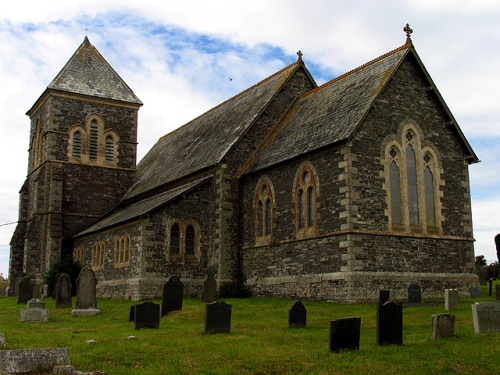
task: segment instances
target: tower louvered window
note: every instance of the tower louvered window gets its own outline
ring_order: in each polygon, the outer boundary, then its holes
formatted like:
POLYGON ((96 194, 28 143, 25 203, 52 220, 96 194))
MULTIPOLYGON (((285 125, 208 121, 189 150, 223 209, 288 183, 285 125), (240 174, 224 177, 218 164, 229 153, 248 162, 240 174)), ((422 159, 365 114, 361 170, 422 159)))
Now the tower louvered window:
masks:
POLYGON ((107 136, 106 138, 105 145, 105 161, 108 162, 113 162, 114 158, 114 141, 112 137, 111 136, 107 136))
POLYGON ((72 155, 73 158, 79 158, 81 157, 82 145, 82 136, 80 131, 76 131, 73 135, 72 155))
POLYGON ((97 160, 98 152, 98 125, 96 120, 92 120, 90 127, 89 148, 89 159, 92 160, 97 160))

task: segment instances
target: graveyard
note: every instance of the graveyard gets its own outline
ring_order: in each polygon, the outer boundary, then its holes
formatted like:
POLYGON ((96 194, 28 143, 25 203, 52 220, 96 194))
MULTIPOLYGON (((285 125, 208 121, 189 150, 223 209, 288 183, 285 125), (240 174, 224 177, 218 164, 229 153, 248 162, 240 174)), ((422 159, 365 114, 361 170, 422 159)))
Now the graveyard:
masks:
MULTIPOLYGON (((402 301, 402 345, 380 345, 377 330, 377 304, 338 304, 315 301, 301 301, 307 313, 306 323, 290 326, 289 311, 296 301, 291 299, 266 298, 218 299, 226 303, 223 307, 230 320, 230 330, 207 330, 205 318, 209 305, 194 297, 184 297, 180 309, 159 314, 163 300, 149 301, 145 304, 124 300, 96 298, 99 314, 89 316, 71 315, 77 299, 73 298, 72 307, 56 307, 56 299, 43 298, 48 317, 48 322, 19 321, 20 311, 27 306, 17 303, 17 297, 0 297, 0 331, 6 339, 2 350, 49 348, 67 348, 73 366, 80 371, 101 371, 108 374, 367 374, 438 374, 442 373, 481 374, 497 374, 500 367, 500 333, 476 333, 473 320, 472 305, 477 302, 496 302, 495 295, 488 297, 488 286, 481 286, 481 297, 460 297, 457 309, 446 311, 444 300, 426 300, 424 292, 422 304, 402 301), (328 341, 333 320, 347 320, 359 331, 359 346, 353 345, 351 350, 330 350, 328 341), (454 314, 454 335, 450 337, 433 337, 433 316, 446 313, 454 314), (142 308, 159 316, 157 324, 136 326, 130 314, 141 314, 142 308)), ((297 314, 304 318, 301 305, 297 314)))

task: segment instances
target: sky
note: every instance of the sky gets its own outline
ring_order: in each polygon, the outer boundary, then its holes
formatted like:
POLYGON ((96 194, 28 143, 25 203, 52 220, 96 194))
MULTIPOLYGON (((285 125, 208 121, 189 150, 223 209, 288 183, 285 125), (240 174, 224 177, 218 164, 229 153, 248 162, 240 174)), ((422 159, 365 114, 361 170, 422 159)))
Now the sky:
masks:
POLYGON ((48 0, 8 2, 2 5, 0 22, 0 274, 8 275, 9 244, 18 216, 19 191, 26 177, 30 124, 27 112, 87 36, 91 42, 145 104, 139 111, 138 162, 160 137, 295 61, 299 50, 303 52, 303 60, 318 84, 328 81, 404 44, 406 38, 403 28, 408 22, 413 30, 412 41, 427 70, 481 162, 469 166, 476 255, 484 255, 489 264, 497 260, 494 237, 500 230, 500 156, 500 52, 500 2, 496 0, 378 0, 256 0, 250 1, 228 0, 139 1, 123 0, 48 0))

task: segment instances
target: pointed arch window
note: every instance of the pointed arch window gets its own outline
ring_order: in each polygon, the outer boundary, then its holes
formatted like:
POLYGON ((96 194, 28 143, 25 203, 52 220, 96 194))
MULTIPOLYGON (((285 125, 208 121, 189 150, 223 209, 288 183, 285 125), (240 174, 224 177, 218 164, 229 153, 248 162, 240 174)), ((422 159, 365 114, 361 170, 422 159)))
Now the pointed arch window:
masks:
POLYGON ((171 228, 170 241, 170 254, 174 254, 175 255, 180 253, 180 229, 178 224, 174 224, 171 228))
POLYGON ((407 174, 408 196, 408 201, 409 219, 410 225, 419 225, 419 210, 418 197, 417 174, 415 154, 414 150, 411 144, 406 148, 406 160, 407 174))
POLYGON ((82 150, 82 136, 81 131, 78 130, 73 133, 72 153, 72 157, 78 160, 81 156, 82 150))
POLYGON ((178 262, 199 262, 200 258, 200 228, 198 223, 193 220, 184 221, 175 219, 176 220, 169 225, 169 234, 167 240, 167 257, 169 261, 178 262))
POLYGON ((315 170, 310 163, 305 163, 298 171, 295 181, 294 195, 295 197, 295 216, 296 236, 299 238, 305 238, 315 236, 318 232, 317 205, 316 203, 319 192, 318 181, 315 170))
POLYGON ((89 159, 94 161, 97 160, 98 154, 98 124, 96 120, 92 120, 90 124, 89 145, 89 159))
POLYGON ((274 190, 271 182, 268 177, 263 176, 256 185, 254 206, 255 208, 255 240, 257 244, 262 245, 269 244, 272 236, 274 196, 274 190))
POLYGON ((195 251, 195 231, 193 226, 189 224, 186 228, 185 245, 185 250, 186 256, 193 256, 195 251))
POLYGON ((105 146, 105 161, 108 162, 113 162, 114 160, 114 140, 112 136, 108 135, 107 137, 106 135, 105 146))

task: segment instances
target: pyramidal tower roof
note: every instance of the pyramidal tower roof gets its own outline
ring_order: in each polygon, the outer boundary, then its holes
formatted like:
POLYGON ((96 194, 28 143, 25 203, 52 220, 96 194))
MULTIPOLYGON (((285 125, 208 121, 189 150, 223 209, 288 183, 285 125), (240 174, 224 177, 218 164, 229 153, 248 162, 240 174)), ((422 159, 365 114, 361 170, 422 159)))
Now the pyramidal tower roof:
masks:
POLYGON ((109 99, 142 105, 141 101, 98 51, 89 41, 86 35, 84 41, 62 69, 48 86, 47 89, 49 89, 109 99))

